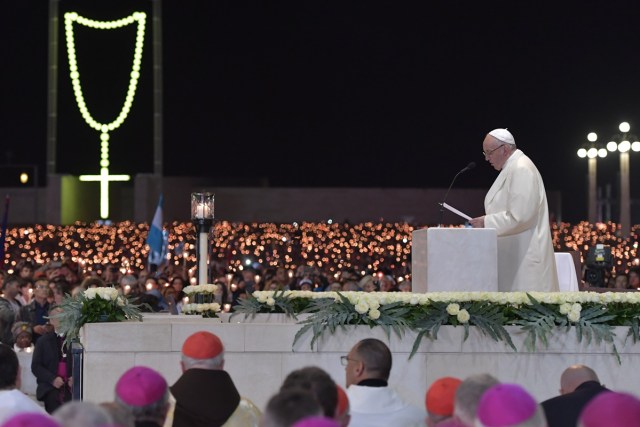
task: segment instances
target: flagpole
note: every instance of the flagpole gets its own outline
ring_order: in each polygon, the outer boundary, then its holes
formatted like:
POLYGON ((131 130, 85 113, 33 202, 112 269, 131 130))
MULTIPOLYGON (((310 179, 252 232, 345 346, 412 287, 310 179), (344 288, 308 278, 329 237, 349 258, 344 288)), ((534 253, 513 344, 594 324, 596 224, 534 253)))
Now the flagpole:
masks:
POLYGON ((5 243, 6 233, 8 222, 8 214, 10 202, 10 196, 7 194, 5 198, 5 208, 2 221, 2 228, 0 234, 0 270, 4 270, 5 243))

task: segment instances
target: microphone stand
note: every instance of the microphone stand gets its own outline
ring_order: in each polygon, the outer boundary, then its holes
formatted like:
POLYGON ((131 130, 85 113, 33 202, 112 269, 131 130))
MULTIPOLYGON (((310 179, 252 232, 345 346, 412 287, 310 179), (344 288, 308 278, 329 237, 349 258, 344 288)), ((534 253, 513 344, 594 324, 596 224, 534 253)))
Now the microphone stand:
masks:
POLYGON ((449 193, 458 176, 463 173, 472 168, 476 165, 474 163, 473 166, 470 164, 458 172, 454 177, 441 203, 439 203, 440 207, 440 213, 438 223, 438 228, 442 227, 442 223, 444 212, 444 205, 447 199, 449 193))

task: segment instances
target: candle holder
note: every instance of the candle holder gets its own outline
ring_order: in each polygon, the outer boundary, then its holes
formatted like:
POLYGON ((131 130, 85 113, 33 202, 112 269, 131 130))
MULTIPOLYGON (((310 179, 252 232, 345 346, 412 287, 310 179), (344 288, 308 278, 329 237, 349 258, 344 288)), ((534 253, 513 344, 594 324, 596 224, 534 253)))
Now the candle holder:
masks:
POLYGON ((210 193, 191 193, 191 219, 196 228, 197 234, 197 245, 196 249, 197 267, 197 284, 208 284, 208 259, 209 233, 210 229, 213 224, 214 214, 214 194, 210 193))

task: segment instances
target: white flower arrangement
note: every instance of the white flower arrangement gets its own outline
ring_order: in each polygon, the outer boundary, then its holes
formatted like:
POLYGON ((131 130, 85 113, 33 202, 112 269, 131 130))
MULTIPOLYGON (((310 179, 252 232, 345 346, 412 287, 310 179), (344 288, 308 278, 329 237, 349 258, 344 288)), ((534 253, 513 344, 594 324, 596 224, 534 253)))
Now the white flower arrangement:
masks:
POLYGON ((212 284, 204 284, 200 285, 191 285, 184 288, 183 291, 186 295, 199 294, 214 294, 219 287, 218 285, 212 284))
POLYGON ((58 306, 63 310, 53 315, 60 320, 60 327, 58 332, 65 336, 65 342, 69 343, 77 339, 80 328, 86 323, 107 322, 118 322, 128 320, 142 321, 141 306, 135 304, 112 287, 99 287, 88 289, 74 296, 67 295, 58 306))
POLYGON ((323 292, 301 291, 256 291, 242 306, 241 310, 246 316, 257 313, 267 313, 279 310, 293 317, 301 312, 311 313, 310 317, 300 323, 304 325, 296 336, 296 341, 309 330, 313 335, 311 346, 324 332, 332 333, 337 327, 361 324, 383 327, 387 333, 391 329, 400 334, 407 329, 418 331, 414 352, 424 336, 435 340, 439 326, 446 325, 461 326, 465 328, 465 340, 470 326, 476 326, 485 334, 497 341, 503 341, 516 351, 506 326, 520 326, 527 335, 524 345, 530 350, 535 349, 537 340, 545 345, 554 325, 558 328, 575 326, 578 340, 594 340, 610 343, 614 354, 618 356, 613 339, 615 326, 629 326, 629 335, 635 342, 640 340, 640 292, 610 292, 606 293, 588 292, 439 292, 418 294, 398 292, 323 292))
POLYGON ((183 314, 192 315, 201 315, 207 318, 216 318, 221 310, 220 304, 214 301, 214 294, 220 289, 220 285, 210 284, 204 284, 200 285, 188 286, 183 289, 183 291, 188 297, 189 303, 183 304, 181 311, 183 314))

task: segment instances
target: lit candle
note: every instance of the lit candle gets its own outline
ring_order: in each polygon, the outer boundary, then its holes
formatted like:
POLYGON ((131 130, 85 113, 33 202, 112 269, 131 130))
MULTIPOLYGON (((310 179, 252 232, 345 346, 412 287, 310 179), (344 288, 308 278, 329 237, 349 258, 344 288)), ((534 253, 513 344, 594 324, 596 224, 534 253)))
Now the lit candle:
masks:
POLYGON ((231 304, 227 304, 229 303, 225 304, 224 305, 224 312, 229 312, 231 308, 231 304))
POLYGON ((210 216, 210 209, 207 203, 199 203, 196 207, 196 212, 195 217, 196 219, 200 219, 209 218, 210 216))

